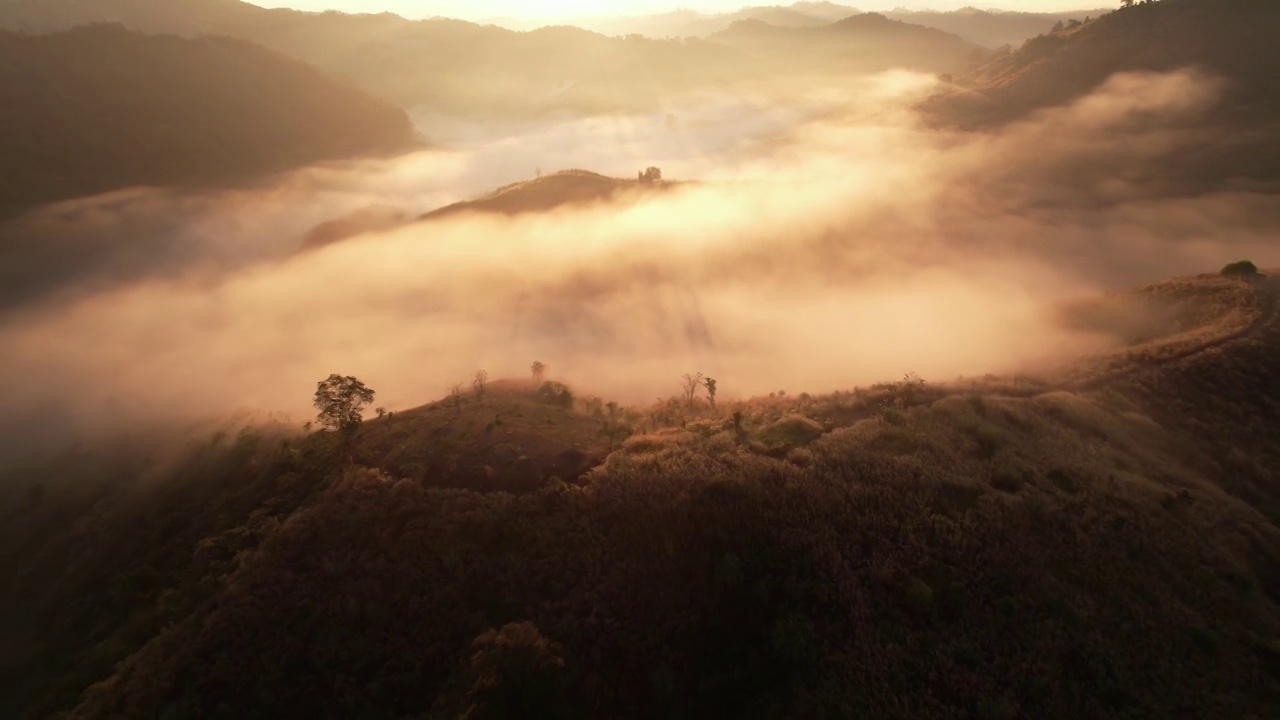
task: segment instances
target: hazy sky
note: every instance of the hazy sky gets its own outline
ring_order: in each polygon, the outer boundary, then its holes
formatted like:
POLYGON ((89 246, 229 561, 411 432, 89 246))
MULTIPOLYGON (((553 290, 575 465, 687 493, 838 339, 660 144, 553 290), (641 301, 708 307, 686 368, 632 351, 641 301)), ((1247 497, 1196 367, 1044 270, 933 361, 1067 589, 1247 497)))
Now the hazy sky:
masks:
MULTIPOLYGON (((680 7, 706 12, 725 12, 749 5, 790 4, 791 0, 539 0, 532 2, 525 0, 255 0, 255 4, 267 7, 292 7, 305 10, 336 9, 351 12, 373 12, 388 11, 411 17, 446 16, 464 18, 508 17, 535 18, 645 14, 669 11, 680 7)), ((901 0, 848 0, 845 4, 863 10, 885 10, 903 6, 915 9, 955 9, 969 5, 1026 11, 1066 10, 1118 5, 1104 1, 1090 2, 1083 0, 993 0, 986 2, 971 0, 926 0, 912 3, 901 0)))

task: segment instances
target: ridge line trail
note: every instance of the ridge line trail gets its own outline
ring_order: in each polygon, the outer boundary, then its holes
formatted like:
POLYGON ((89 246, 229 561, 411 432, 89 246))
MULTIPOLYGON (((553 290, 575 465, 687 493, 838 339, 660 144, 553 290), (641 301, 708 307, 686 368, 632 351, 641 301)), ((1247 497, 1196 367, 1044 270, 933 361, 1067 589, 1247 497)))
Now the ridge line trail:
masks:
POLYGON ((1245 282, 1262 282, 1262 308, 1260 314, 1245 328, 1218 338, 1184 349, 1162 358, 1134 362, 1128 367, 1102 374, 1092 378, 1054 383, 1032 390, 1025 394, 1010 391, 1009 396, 1033 396, 1062 391, 1088 392, 1101 390, 1109 386, 1148 372, 1153 372, 1223 347, 1262 336, 1275 324, 1280 315, 1280 276, 1272 274, 1245 282))
MULTIPOLYGON (((988 376, 983 379, 962 380, 950 383, 940 383, 934 387, 930 402, 957 395, 976 394, 990 397, 1031 398, 1057 392, 1095 392, 1147 373, 1153 373, 1212 351, 1260 337, 1280 327, 1280 271, 1252 280, 1245 279, 1241 281, 1262 283, 1261 312, 1247 327, 1220 337, 1197 344, 1162 358, 1130 361, 1126 366, 1101 373, 1096 376, 1072 380, 1058 380, 1029 374, 1023 375, 988 376), (1026 382, 1028 387, 984 387, 983 383, 1003 380, 1015 383, 1026 382)), ((865 417, 873 417, 876 413, 875 408, 867 408, 865 417)), ((1091 358, 1082 358, 1074 363, 1073 367, 1078 367, 1091 358)), ((1092 359, 1106 358, 1105 353, 1092 359)))
MULTIPOLYGON (((1260 314, 1245 328, 1189 347, 1160 358, 1130 361, 1125 367, 1104 372, 1096 376, 1072 380, 1054 380, 1048 377, 1029 374, 1018 375, 988 376, 981 380, 963 380, 951 383, 940 383, 937 387, 937 399, 961 394, 978 394, 995 397, 1030 398, 1056 392, 1095 392, 1145 373, 1155 372, 1214 350, 1262 336, 1280 320, 1280 273, 1263 276, 1256 280, 1242 280, 1263 283, 1260 314), (1025 382, 1029 387, 983 387, 982 382, 998 381, 1003 379, 1015 383, 1025 382)), ((1071 367, 1077 368, 1088 361, 1107 357, 1106 353, 1076 360, 1071 367)))

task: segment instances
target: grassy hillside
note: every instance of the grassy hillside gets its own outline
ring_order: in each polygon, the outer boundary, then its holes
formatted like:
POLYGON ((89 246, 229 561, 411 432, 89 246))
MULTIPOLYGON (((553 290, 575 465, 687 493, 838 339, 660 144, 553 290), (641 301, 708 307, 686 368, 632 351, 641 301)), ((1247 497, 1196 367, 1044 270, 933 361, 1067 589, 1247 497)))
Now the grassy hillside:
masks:
POLYGON ((414 141, 406 113, 325 76, 309 66, 242 41, 227 39, 187 40, 172 36, 147 36, 116 26, 98 25, 50 35, 24 35, 0 31, 0 127, 0 210, 142 184, 199 185, 225 183, 323 160, 402 149, 414 141))
MULTIPOLYGON (((470 213, 512 215, 546 212, 563 207, 581 207, 596 203, 624 203, 637 200, 651 193, 661 192, 681 186, 686 183, 663 181, 643 184, 637 180, 609 177, 585 170, 569 169, 501 187, 485 196, 444 206, 418 216, 417 221, 431 221, 470 213)), ((308 231, 301 240, 300 251, 309 251, 370 232, 383 231, 414 221, 400 209, 383 206, 374 206, 361 209, 340 218, 322 223, 308 231)))
POLYGON ((678 185, 670 182, 640 183, 636 180, 610 177, 583 170, 565 170, 534 179, 505 186, 482 198, 452 204, 424 214, 419 218, 425 220, 438 219, 462 213, 494 213, 512 215, 553 210, 560 207, 637 198, 646 193, 664 191, 678 185))
MULTIPOLYGON (((5 533, 15 625, 43 643, 7 660, 22 708, 78 707, 72 717, 407 717, 508 716, 516 706, 529 717, 1267 717, 1280 701, 1280 432, 1277 280, 1206 277, 1179 280, 1098 301, 1146 321, 1121 360, 1080 379, 992 378, 943 386, 914 379, 824 396, 781 394, 713 407, 675 399, 649 409, 616 410, 591 397, 567 402, 560 387, 494 382, 481 401, 443 402, 366 423, 348 445, 332 434, 260 429, 189 445, 176 459, 127 445, 11 472, 5 483, 5 533)), ((1074 321, 1121 337, 1132 325, 1077 306, 1074 321)))
POLYGON ((408 215, 401 209, 385 205, 374 205, 358 209, 342 217, 321 223, 304 233, 300 242, 300 251, 307 251, 333 244, 366 233, 388 230, 408 221, 408 215))

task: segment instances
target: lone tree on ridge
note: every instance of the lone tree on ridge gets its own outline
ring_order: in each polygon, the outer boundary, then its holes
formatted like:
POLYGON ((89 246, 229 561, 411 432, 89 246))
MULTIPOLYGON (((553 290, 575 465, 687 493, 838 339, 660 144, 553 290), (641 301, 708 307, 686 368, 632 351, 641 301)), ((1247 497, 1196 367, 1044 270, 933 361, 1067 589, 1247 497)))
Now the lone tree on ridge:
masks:
POLYGON ((355 377, 331 374, 327 379, 318 383, 314 399, 314 406, 318 409, 317 422, 332 430, 350 432, 360 425, 364 408, 374 400, 375 392, 355 377))

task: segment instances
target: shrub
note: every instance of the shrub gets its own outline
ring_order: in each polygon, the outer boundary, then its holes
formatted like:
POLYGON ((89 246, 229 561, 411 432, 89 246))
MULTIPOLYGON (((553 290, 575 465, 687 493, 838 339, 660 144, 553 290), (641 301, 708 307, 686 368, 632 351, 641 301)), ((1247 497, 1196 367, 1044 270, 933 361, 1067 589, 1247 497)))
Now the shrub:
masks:
POLYGON ((785 450, 806 445, 820 437, 826 432, 823 426, 810 418, 802 415, 788 415, 760 431, 759 438, 768 448, 775 450, 785 450))
POLYGON ((1258 269, 1255 264, 1247 260, 1243 260, 1226 265, 1220 273, 1225 276, 1246 276, 1258 274, 1258 269))
POLYGON ((786 456, 787 461, 799 467, 806 467, 812 464, 814 459, 814 454, 808 448, 794 448, 786 456))
POLYGON ((550 404, 568 408, 572 407, 574 398, 570 389, 562 383, 553 381, 549 381, 542 384, 537 391, 537 396, 539 401, 550 404))
POLYGON ((981 422, 968 429, 975 443, 975 454, 980 458, 989 460, 994 457, 1006 442, 1005 438, 999 427, 987 422, 981 422))
POLYGON ((887 424, 895 426, 901 426, 906 424, 906 417, 898 408, 887 402, 881 404, 880 415, 881 419, 887 424))

